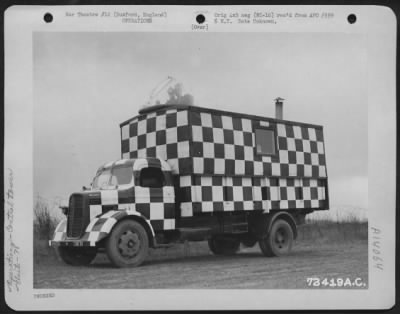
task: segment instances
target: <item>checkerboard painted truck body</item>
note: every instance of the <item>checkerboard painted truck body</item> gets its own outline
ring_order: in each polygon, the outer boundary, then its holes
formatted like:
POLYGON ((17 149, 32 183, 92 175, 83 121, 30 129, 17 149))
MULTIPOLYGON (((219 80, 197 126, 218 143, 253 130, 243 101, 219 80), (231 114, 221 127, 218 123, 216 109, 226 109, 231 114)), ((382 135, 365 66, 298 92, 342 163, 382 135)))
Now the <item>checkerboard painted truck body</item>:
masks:
POLYGON ((121 124, 121 160, 102 166, 99 171, 121 165, 129 165, 134 177, 130 187, 85 191, 71 196, 68 220, 60 223, 50 244, 57 246, 76 246, 101 247, 121 220, 132 219, 142 224, 149 238, 149 245, 155 247, 175 241, 209 239, 210 248, 215 254, 234 253, 240 242, 252 247, 258 240, 264 254, 269 256, 280 255, 279 251, 271 252, 271 232, 280 233, 274 230, 277 220, 283 225, 283 231, 296 237, 296 225, 303 222, 305 215, 316 210, 329 209, 328 187, 323 130, 321 126, 183 105, 162 105, 144 109, 135 117, 121 124), (163 177, 163 185, 156 187, 141 187, 141 171, 148 168, 158 168, 163 177), (74 202, 81 201, 88 210, 82 216, 86 223, 76 228, 73 215, 74 202), (233 239, 236 243, 224 251, 224 245, 233 239), (269 147, 263 147, 266 140, 269 147))

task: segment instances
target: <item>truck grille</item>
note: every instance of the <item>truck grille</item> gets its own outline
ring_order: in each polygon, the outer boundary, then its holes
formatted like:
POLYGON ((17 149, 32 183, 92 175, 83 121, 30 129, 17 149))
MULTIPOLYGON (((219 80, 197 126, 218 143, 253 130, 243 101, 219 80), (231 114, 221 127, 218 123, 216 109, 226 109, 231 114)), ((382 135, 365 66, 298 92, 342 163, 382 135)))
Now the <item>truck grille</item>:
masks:
POLYGON ((84 195, 73 194, 70 198, 68 213, 67 232, 67 237, 72 238, 77 238, 81 237, 89 221, 88 220, 86 207, 87 207, 84 195))

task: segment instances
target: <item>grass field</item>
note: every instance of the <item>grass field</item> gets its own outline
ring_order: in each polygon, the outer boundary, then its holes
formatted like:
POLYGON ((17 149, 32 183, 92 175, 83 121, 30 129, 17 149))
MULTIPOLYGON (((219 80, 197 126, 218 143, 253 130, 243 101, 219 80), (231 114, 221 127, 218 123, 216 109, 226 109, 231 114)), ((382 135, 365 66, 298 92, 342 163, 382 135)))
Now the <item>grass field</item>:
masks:
POLYGON ((104 253, 99 254, 90 266, 72 267, 58 260, 53 249, 47 246, 58 220, 51 216, 47 205, 39 202, 35 208, 34 235, 34 288, 55 288, 70 289, 87 288, 91 289, 102 288, 124 289, 169 288, 202 289, 212 288, 219 289, 245 288, 258 289, 299 289, 312 288, 307 283, 307 278, 348 278, 352 280, 361 277, 364 287, 349 287, 359 289, 368 287, 368 223, 351 216, 339 222, 326 219, 308 219, 307 223, 298 227, 298 235, 292 253, 287 256, 276 258, 265 258, 257 245, 252 248, 242 247, 236 256, 215 256, 210 252, 206 241, 176 244, 169 248, 151 249, 148 258, 142 266, 134 269, 119 269, 113 268, 104 253))
POLYGON ((67 265, 57 260, 52 252, 43 241, 36 243, 41 245, 38 250, 42 255, 37 256, 34 268, 34 287, 38 289, 224 289, 333 289, 329 287, 313 287, 308 284, 308 279, 313 278, 333 280, 361 280, 363 286, 351 286, 343 289, 364 289, 368 287, 368 243, 365 237, 367 225, 344 224, 340 228, 346 228, 346 238, 338 234, 338 226, 309 224, 299 228, 299 236, 290 255, 276 258, 265 258, 257 245, 252 248, 243 248, 234 256, 216 256, 211 254, 206 242, 192 242, 186 245, 177 244, 167 249, 150 250, 149 256, 143 265, 136 268, 120 269, 112 267, 105 254, 99 254, 91 265, 78 267, 67 265))

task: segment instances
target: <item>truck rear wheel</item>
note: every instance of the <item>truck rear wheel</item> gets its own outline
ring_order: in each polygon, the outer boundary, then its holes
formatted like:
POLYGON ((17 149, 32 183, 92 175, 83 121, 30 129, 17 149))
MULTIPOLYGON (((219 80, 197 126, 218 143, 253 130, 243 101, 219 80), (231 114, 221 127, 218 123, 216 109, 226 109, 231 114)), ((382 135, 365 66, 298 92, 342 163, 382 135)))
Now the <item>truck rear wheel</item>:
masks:
POLYGON ((56 254, 61 260, 67 264, 75 266, 89 265, 94 259, 96 257, 97 251, 95 248, 70 247, 60 246, 56 248, 56 254))
POLYGON ((149 247, 149 241, 147 233, 143 226, 138 222, 131 220, 123 220, 115 226, 106 241, 106 252, 113 265, 120 267, 133 267, 138 266, 143 263, 147 256, 149 247))
POLYGON ((270 230, 267 235, 259 241, 259 245, 261 250, 264 255, 269 257, 278 256, 289 254, 292 248, 294 236, 293 231, 289 223, 282 219, 277 219, 273 224, 270 230))
POLYGON ((232 255, 236 253, 239 249, 240 244, 240 240, 233 237, 212 236, 208 241, 208 244, 210 249, 213 254, 218 255, 232 255))

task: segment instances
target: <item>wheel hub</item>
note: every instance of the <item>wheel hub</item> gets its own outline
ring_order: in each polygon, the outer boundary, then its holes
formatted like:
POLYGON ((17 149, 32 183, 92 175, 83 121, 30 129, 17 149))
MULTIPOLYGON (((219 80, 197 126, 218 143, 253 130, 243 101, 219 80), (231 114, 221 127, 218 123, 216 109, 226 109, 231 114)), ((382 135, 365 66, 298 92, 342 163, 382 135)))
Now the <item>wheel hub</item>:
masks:
POLYGON ((140 245, 140 241, 138 235, 130 230, 125 232, 120 236, 118 246, 120 252, 122 256, 130 258, 135 256, 138 253, 140 245))
POLYGON ((276 231, 275 242, 278 248, 281 249, 285 249, 286 247, 286 235, 284 231, 280 230, 276 231))

